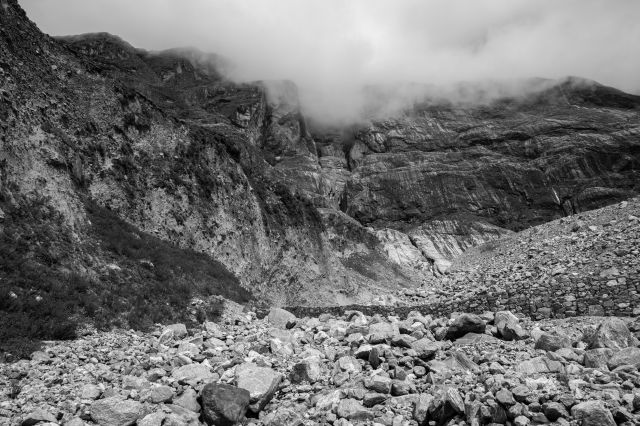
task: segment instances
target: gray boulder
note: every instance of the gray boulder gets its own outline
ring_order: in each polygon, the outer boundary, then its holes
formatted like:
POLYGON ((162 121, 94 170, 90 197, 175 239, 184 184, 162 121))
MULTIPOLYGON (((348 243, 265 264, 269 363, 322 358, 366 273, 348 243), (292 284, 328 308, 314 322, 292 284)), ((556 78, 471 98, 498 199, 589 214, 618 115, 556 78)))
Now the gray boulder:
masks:
POLYGON ((249 409, 256 413, 262 410, 271 399, 275 393, 282 379, 281 374, 267 367, 260 367, 252 363, 245 363, 236 367, 236 378, 238 387, 249 391, 251 403, 249 409))
POLYGON ((470 314, 463 314, 458 316, 448 328, 444 339, 453 340, 465 335, 468 333, 484 333, 486 328, 486 324, 478 315, 470 314))
POLYGON ((94 422, 102 426, 126 426, 134 424, 143 414, 143 405, 139 402, 131 400, 126 400, 119 397, 116 396, 99 400, 94 402, 91 407, 91 417, 94 422))
POLYGON ((589 345, 589 348, 608 348, 618 350, 638 345, 638 341, 627 327, 625 322, 622 319, 614 317, 610 317, 605 319, 598 327, 593 335, 589 336, 586 340, 589 345))
POLYGON ((226 384, 210 383, 203 388, 201 393, 202 409, 202 416, 206 423, 210 425, 221 426, 231 426, 243 420, 251 398, 248 390, 226 384))
POLYGON ((612 357, 608 360, 607 364, 610 369, 614 369, 620 366, 625 365, 633 365, 637 366, 640 365, 640 348, 634 347, 628 347, 614 353, 612 357))
POLYGON ((611 413, 604 405, 601 401, 592 400, 590 401, 583 402, 572 407, 571 413, 575 420, 577 420, 581 426, 617 426, 611 413))
POLYGON ((535 349, 539 349, 548 351, 553 352, 559 349, 564 348, 568 348, 572 347, 572 341, 567 337, 549 333, 542 333, 538 339, 535 344, 535 349))
POLYGON ((297 320, 296 316, 292 313, 283 309, 279 308, 271 308, 267 318, 269 323, 274 327, 283 329, 290 328, 295 324, 297 320))

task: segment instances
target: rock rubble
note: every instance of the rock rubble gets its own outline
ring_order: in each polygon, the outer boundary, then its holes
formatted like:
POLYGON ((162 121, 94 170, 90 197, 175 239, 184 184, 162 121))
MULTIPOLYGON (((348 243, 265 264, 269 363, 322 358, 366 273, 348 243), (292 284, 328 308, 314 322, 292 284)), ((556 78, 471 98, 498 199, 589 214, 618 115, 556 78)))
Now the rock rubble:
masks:
POLYGON ((640 328, 640 320, 629 318, 589 317, 537 321, 506 311, 488 312, 481 315, 459 314, 436 318, 413 311, 404 317, 368 315, 355 311, 303 319, 274 310, 277 314, 259 320, 253 312, 244 313, 223 324, 204 323, 200 328, 186 330, 179 326, 159 327, 151 334, 126 330, 94 333, 73 341, 50 341, 28 359, 0 364, 0 420, 7 425, 235 425, 314 425, 318 424, 408 426, 437 425, 534 424, 633 425, 640 421, 640 351, 636 334, 640 328), (274 316, 287 319, 288 329, 283 329, 274 316))

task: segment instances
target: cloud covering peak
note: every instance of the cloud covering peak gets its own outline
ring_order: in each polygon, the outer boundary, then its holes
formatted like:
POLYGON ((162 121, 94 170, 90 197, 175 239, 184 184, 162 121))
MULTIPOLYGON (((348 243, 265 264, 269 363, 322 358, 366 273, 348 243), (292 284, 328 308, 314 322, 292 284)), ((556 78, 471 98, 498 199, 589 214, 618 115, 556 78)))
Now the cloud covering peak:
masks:
POLYGON ((579 75, 633 93, 640 93, 640 0, 331 0, 135 0, 58 0, 22 0, 21 4, 41 29, 53 35, 106 31, 120 36, 137 47, 158 50, 179 46, 191 46, 228 57, 235 65, 234 79, 243 80, 290 79, 299 86, 303 105, 311 112, 340 115, 353 113, 362 107, 361 87, 368 84, 392 85, 401 82, 447 85, 459 81, 522 79, 533 77, 558 78, 568 75, 579 75))

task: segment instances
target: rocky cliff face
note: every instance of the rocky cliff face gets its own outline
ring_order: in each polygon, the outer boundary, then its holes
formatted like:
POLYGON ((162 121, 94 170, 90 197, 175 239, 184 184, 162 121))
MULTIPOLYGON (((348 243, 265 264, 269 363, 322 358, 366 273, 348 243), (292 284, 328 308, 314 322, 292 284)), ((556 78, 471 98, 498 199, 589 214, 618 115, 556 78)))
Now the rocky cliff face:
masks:
MULTIPOLYGON (((287 82, 234 83, 223 78, 226 64, 221 57, 185 49, 146 53, 109 34, 94 34, 53 39, 41 33, 13 0, 0 1, 0 121, 3 209, 19 210, 37 198, 61 215, 64 230, 81 250, 55 265, 55 269, 97 276, 114 260, 91 232, 92 218, 86 207, 92 203, 136 228, 144 238, 156 238, 178 249, 193 250, 214 259, 239 280, 239 286, 270 303, 322 305, 377 302, 401 288, 419 285, 446 270, 451 260, 469 247, 560 216, 621 200, 640 192, 640 98, 586 81, 568 78, 532 95, 500 99, 478 105, 427 101, 394 115, 347 128, 330 129, 309 123, 301 110, 294 84, 287 82)), ((133 266, 115 263, 125 276, 133 266)), ((12 282, 16 290, 27 286, 12 282)))

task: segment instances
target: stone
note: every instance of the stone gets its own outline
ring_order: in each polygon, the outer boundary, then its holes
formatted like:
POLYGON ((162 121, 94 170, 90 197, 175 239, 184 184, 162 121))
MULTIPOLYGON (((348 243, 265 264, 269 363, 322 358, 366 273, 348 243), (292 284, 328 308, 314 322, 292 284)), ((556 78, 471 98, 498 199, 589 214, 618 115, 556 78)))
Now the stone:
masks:
POLYGON ((565 371, 564 367, 562 363, 558 361, 551 360, 545 357, 536 357, 522 362, 516 366, 516 371, 529 375, 547 373, 564 373, 565 371))
POLYGON ((613 353, 615 354, 608 360, 607 364, 610 369, 614 369, 620 366, 625 365, 633 365, 637 367, 640 365, 640 348, 634 347, 628 347, 613 353))
POLYGON ((571 413, 575 420, 579 421, 581 426, 617 426, 611 413, 604 405, 602 401, 590 400, 592 401, 586 401, 576 405, 571 408, 571 413))
POLYGON ((338 405, 336 413, 340 418, 344 418, 350 420, 364 421, 373 419, 373 414, 357 400, 351 398, 347 398, 340 401, 338 405))
POLYGON ((197 413, 201 411, 201 407, 197 400, 198 395, 196 391, 192 388, 188 387, 177 397, 173 399, 173 404, 184 408, 197 413))
POLYGON ((82 386, 81 395, 81 399, 95 399, 99 398, 102 393, 102 391, 100 387, 96 385, 92 384, 86 384, 82 386))
POLYGON ((56 417, 46 410, 41 408, 37 408, 25 416, 22 421, 21 426, 31 426, 43 422, 48 422, 57 424, 57 420, 56 417))
POLYGON ((141 418, 143 414, 143 405, 139 402, 130 400, 115 396, 95 401, 91 406, 91 417, 94 422, 102 426, 126 426, 135 424, 137 420, 141 418))
POLYGON ((250 410, 257 413, 269 402, 275 393, 282 379, 282 374, 266 367, 261 367, 251 363, 245 363, 236 367, 236 376, 237 386, 250 392, 251 403, 250 410))
MULTIPOLYGON (((174 339, 178 340, 182 339, 188 335, 187 329, 185 325, 180 323, 172 324, 165 327, 163 331, 161 337, 166 335, 168 340, 174 339)), ((162 342, 162 337, 161 340, 162 342)))
POLYGON ((428 360, 434 357, 437 352, 443 347, 443 343, 441 342, 431 340, 428 338, 423 338, 416 341, 411 344, 411 348, 416 351, 418 357, 424 360, 428 360))
POLYGON ((176 368, 172 371, 171 376, 181 382, 185 382, 194 385, 198 383, 209 381, 214 378, 214 374, 210 370, 208 366, 201 364, 188 364, 176 368))
POLYGON ((280 308, 271 308, 267 318, 269 323, 274 327, 278 328, 283 329, 291 328, 296 323, 297 319, 295 315, 290 312, 280 308))
POLYGON ((409 383, 405 381, 401 380, 394 380, 392 384, 391 391, 391 395, 394 396, 400 396, 407 395, 411 393, 411 387, 409 383))
POLYGON ((589 368, 608 369, 607 364, 614 352, 612 349, 606 348, 599 348, 585 351, 584 356, 584 365, 589 368))
POLYGON ((516 402, 512 393, 512 392, 505 388, 501 388, 495 395, 497 401, 504 406, 510 406, 516 404, 516 402))
POLYGON ((251 398, 250 392, 245 389, 226 384, 210 383, 205 385, 201 392, 202 412, 202 416, 206 423, 210 425, 221 426, 233 425, 242 421, 249 406, 251 398))
POLYGON ((588 343, 590 349, 599 348, 609 348, 614 350, 618 350, 638 345, 638 341, 627 327, 625 322, 622 319, 614 317, 608 317, 599 325, 594 334, 590 336, 588 343))
POLYGON ((363 400, 363 404, 365 407, 369 407, 369 408, 379 404, 383 404, 388 398, 389 397, 387 394, 383 394, 374 392, 370 392, 365 394, 363 400))
POLYGON ((528 333, 520 326, 518 317, 509 311, 500 311, 495 314, 494 322, 499 334, 503 339, 508 341, 515 340, 522 340, 528 338, 528 333))
POLYGON ((365 387, 369 389, 378 393, 386 394, 390 393, 392 385, 392 380, 388 377, 376 375, 369 380, 365 382, 365 387))
POLYGON ((357 373, 362 371, 362 367, 356 358, 351 356, 344 356, 339 358, 337 362, 342 371, 349 373, 357 373))
POLYGON ((420 426, 427 424, 427 421, 429 416, 429 412, 435 410, 434 403, 435 399, 433 395, 426 393, 421 393, 415 401, 412 414, 414 419, 418 424, 420 426))
POLYGON ((298 384, 303 382, 314 383, 320 379, 322 375, 320 359, 316 357, 310 357, 294 365, 289 377, 292 383, 298 384))
POLYGON ((385 322, 379 322, 370 325, 369 330, 368 341, 372 344, 385 343, 389 338, 389 340, 396 336, 400 334, 397 324, 393 324, 385 322))
POLYGON ((174 393, 174 389, 168 386, 160 385, 162 386, 155 386, 150 389, 149 399, 152 403, 156 403, 156 404, 164 402, 169 402, 173 399, 174 393))
POLYGON ((570 339, 566 337, 555 334, 547 333, 542 333, 538 339, 535 344, 535 349, 539 349, 552 352, 557 350, 561 348, 568 348, 572 347, 572 343, 570 339))
POLYGON ((563 404, 556 402, 550 402, 543 405, 544 414, 550 421, 554 422, 561 417, 565 418, 569 418, 569 414, 563 404))
POLYGON ((448 328, 444 339, 454 340, 468 333, 484 333, 486 328, 486 324, 478 315, 472 314, 463 314, 454 319, 453 323, 448 328))

